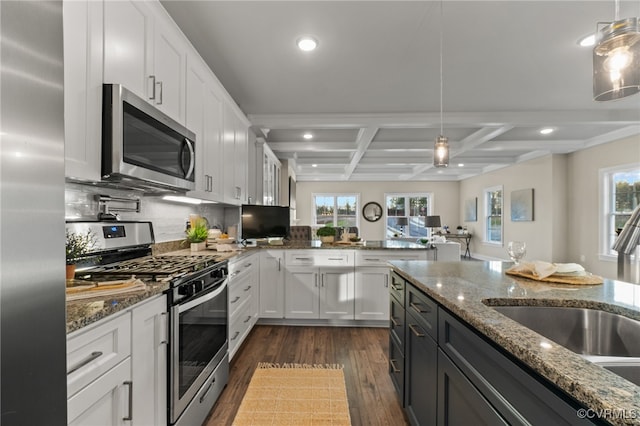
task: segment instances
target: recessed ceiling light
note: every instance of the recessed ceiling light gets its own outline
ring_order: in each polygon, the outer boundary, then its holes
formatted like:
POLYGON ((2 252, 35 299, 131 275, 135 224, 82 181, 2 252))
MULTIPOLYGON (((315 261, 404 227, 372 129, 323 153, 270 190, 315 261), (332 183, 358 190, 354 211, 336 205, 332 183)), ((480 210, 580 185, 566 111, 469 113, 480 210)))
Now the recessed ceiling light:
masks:
POLYGON ((317 167, 317 164, 312 164, 312 167, 315 167, 313 168, 317 167))
POLYGON ((538 132, 543 135, 547 135, 553 133, 555 129, 551 128, 543 128, 538 132))
POLYGON ((590 47, 595 45, 596 34, 590 34, 588 35, 583 37, 578 40, 578 45, 582 47, 590 47))
POLYGON ((308 132, 303 134, 303 138, 308 140, 313 138, 313 134, 312 134, 308 132))
POLYGON ((318 43, 316 39, 312 37, 308 36, 303 36, 305 37, 302 37, 297 40, 297 44, 298 48, 304 51, 311 51, 315 49, 317 47, 318 43))
POLYGON ((464 163, 458 163, 458 167, 464 167, 464 163))

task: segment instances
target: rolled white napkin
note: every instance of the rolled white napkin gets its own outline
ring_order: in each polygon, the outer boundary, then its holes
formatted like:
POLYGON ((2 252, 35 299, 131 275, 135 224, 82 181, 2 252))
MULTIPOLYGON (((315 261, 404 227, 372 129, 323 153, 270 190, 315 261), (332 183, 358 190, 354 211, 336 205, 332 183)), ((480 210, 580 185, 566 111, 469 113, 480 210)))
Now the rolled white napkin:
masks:
POLYGON ((574 263, 553 263, 541 261, 535 261, 531 262, 522 262, 509 269, 514 271, 530 273, 541 279, 555 274, 574 275, 582 275, 585 273, 585 269, 581 265, 574 263))

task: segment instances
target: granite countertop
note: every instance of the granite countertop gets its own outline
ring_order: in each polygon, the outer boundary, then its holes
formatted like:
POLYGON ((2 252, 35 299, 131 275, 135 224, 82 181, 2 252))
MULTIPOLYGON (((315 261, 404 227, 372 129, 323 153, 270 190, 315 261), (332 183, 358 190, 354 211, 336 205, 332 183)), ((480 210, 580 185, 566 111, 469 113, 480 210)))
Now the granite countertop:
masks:
POLYGON ((425 250, 429 247, 418 243, 399 240, 368 240, 355 243, 341 243, 337 242, 331 243, 323 243, 318 240, 310 241, 288 241, 281 245, 260 245, 252 248, 267 249, 344 249, 367 250, 406 249, 412 249, 425 250))
POLYGON ((513 264, 498 262, 454 262, 390 261, 394 270, 439 303, 574 398, 589 408, 596 410, 611 410, 612 415, 605 420, 618 425, 640 424, 640 387, 556 344, 541 346, 540 342, 549 340, 499 313, 483 302, 493 305, 515 305, 564 306, 597 309, 620 314, 640 320, 640 285, 605 279, 604 284, 579 286, 543 283, 511 276, 503 272, 513 264))

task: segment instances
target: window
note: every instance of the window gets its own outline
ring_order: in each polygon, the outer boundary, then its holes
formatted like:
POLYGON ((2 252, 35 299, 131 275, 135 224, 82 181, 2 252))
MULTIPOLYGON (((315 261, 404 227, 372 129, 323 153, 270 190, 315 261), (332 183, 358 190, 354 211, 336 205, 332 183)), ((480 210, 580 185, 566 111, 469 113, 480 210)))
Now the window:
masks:
POLYGON ((430 214, 432 202, 432 194, 427 193, 421 194, 386 194, 386 223, 387 225, 386 236, 390 238, 395 237, 416 237, 414 238, 427 237, 428 230, 425 227, 425 216, 430 214))
POLYGON ((503 190, 502 186, 497 186, 496 187, 486 188, 484 191, 485 209, 486 220, 485 225, 485 242, 497 244, 502 244, 502 227, 503 195, 503 190))
POLYGON ((329 224, 336 227, 355 227, 359 226, 359 194, 313 194, 314 208, 314 214, 313 223, 315 227, 320 227, 329 224))
POLYGON ((601 204, 603 209, 602 214, 602 221, 600 241, 601 241, 601 253, 607 256, 617 256, 617 252, 611 249, 617 235, 617 231, 623 227, 630 217, 632 212, 640 203, 640 164, 601 170, 600 174, 602 187, 601 193, 603 197, 601 204))

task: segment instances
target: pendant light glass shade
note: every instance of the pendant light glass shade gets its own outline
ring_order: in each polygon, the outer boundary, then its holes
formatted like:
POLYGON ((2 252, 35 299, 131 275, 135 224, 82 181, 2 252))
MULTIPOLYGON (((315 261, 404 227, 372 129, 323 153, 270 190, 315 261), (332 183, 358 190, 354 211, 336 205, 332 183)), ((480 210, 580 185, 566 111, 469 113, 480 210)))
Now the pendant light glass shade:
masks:
POLYGON ((436 139, 434 147, 434 152, 433 163, 435 167, 448 167, 449 163, 449 149, 448 138, 444 136, 440 135, 436 139))
POLYGON ((640 23, 638 18, 634 17, 615 21, 610 23, 597 33, 598 41, 593 50, 593 85, 594 101, 606 101, 618 99, 640 92, 640 23))

